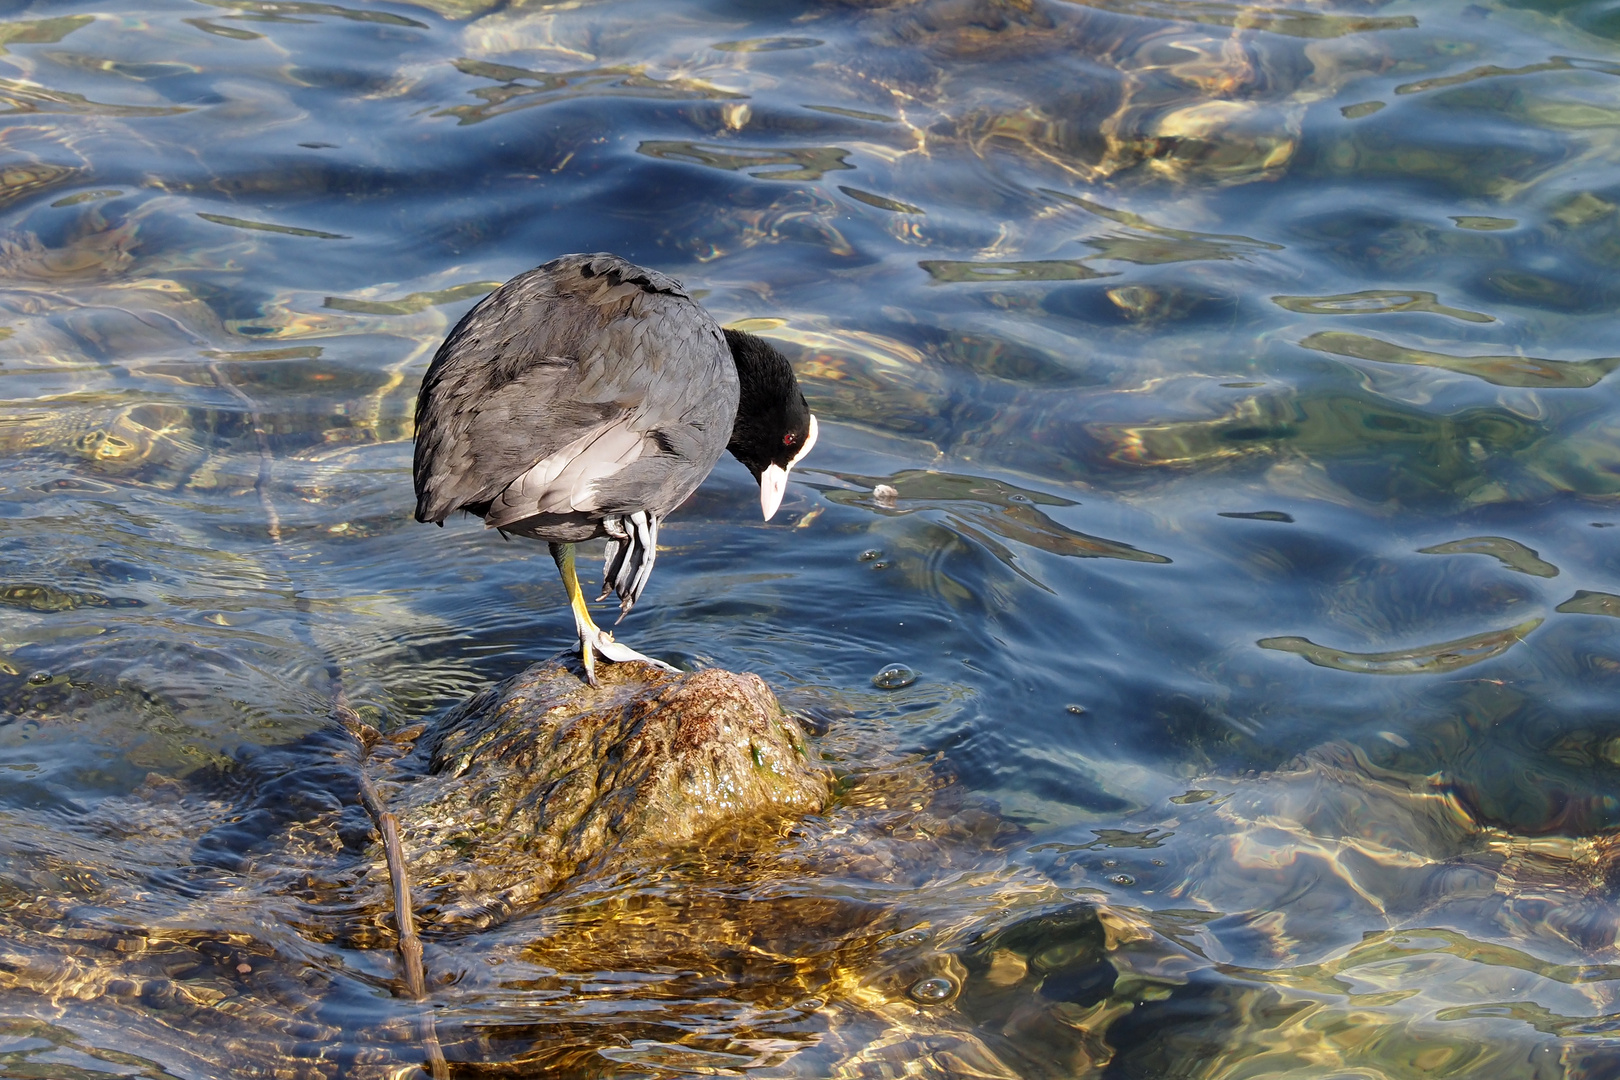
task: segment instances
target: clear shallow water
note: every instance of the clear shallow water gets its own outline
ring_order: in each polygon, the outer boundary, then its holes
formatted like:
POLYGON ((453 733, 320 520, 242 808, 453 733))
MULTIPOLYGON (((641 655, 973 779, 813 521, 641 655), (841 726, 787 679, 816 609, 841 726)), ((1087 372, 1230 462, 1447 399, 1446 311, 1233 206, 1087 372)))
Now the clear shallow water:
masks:
POLYGON ((465 522, 431 531, 409 521, 410 412, 420 374, 447 327, 491 285, 563 251, 612 250, 680 277, 724 321, 767 333, 795 356, 824 436, 775 523, 760 524, 750 480, 730 459, 666 527, 658 575, 623 635, 655 656, 758 671, 792 704, 830 719, 823 750, 849 778, 845 801, 752 877, 681 865, 430 953, 440 1028, 452 1061, 625 1077, 737 1070, 773 1075, 1601 1076, 1613 1069, 1616 932, 1602 832, 1617 826, 1620 458, 1612 376, 1620 251, 1620 21, 1605 3, 1238 6, 1198 0, 873 5, 208 3, 11 7, 1 24, 0 295, 0 918, 0 1076, 74 1075, 379 1074, 418 1063, 364 857, 329 845, 332 807, 204 889, 194 841, 241 810, 218 770, 246 748, 286 745, 321 728, 336 683, 379 727, 401 728, 565 645, 570 623, 549 558, 465 522), (996 997, 991 935, 1026 923, 1059 944, 1082 932, 1048 914, 1078 900, 1105 903, 1117 988, 996 997), (771 955, 823 958, 771 974, 657 981, 736 929, 736 903, 783 927, 771 955), (689 937, 638 953, 631 929, 689 922, 689 937), (351 874, 334 899, 296 896, 298 874, 351 874), (156 969, 202 1010, 173 1019, 156 969), (235 977, 239 952, 297 988, 235 977), (920 676, 897 690, 869 682, 891 662, 920 676), (959 997, 913 993, 938 967, 959 997), (913 809, 943 783, 952 813, 913 809))

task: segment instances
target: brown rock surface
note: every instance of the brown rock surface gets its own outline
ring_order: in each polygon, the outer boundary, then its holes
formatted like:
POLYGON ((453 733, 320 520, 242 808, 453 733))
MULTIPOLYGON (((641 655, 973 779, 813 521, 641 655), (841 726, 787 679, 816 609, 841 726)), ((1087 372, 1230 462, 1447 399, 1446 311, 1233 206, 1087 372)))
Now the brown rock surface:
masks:
POLYGON ((804 734, 759 677, 715 669, 673 675, 639 663, 611 664, 598 671, 601 685, 593 689, 563 662, 552 660, 533 667, 450 711, 421 737, 408 771, 421 774, 390 792, 391 807, 399 814, 418 895, 427 899, 431 922, 486 922, 542 897, 580 870, 608 868, 645 853, 743 832, 775 836, 784 821, 823 810, 829 798, 828 777, 807 763, 804 734))

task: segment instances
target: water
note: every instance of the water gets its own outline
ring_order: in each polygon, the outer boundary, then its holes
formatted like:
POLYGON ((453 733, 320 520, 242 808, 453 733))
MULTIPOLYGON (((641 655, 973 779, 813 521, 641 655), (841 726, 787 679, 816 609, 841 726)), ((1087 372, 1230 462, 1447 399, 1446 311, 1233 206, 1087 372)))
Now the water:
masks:
POLYGON ((566 644, 572 624, 543 548, 410 522, 410 420, 416 384, 443 332, 489 287, 560 252, 608 249, 680 277, 725 322, 768 335, 794 356, 822 438, 769 526, 743 469, 729 459, 665 528, 657 576, 620 635, 657 657, 757 671, 818 725, 841 800, 753 863, 682 859, 621 882, 585 882, 494 932, 428 941, 437 1029, 457 1075, 1611 1077, 1620 994, 1609 831, 1620 825, 1620 585, 1614 307, 1620 292, 1620 17, 1603 1, 1236 4, 1207 0, 942 0, 889 4, 128 1, 102 6, 9 4, 0 27, 0 227, 0 1077, 406 1075, 422 1061, 415 1007, 399 1000, 375 857, 310 786, 248 860, 221 867, 198 840, 243 814, 241 768, 321 730, 336 686, 375 725, 398 731, 566 644))

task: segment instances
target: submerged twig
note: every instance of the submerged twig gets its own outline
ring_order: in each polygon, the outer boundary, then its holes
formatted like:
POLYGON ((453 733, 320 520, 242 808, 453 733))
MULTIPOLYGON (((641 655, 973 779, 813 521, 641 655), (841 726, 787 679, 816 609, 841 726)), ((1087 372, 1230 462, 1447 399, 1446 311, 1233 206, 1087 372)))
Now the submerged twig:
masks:
MULTIPOLYGON (((425 1001, 427 994, 422 942, 416 932, 408 875, 396 816, 388 811, 365 769, 371 746, 381 736, 340 699, 334 705, 333 714, 355 741, 357 751, 360 799, 381 836, 392 890, 399 951, 406 993, 415 1001, 425 1001)), ((448 1064, 437 1036, 433 1012, 429 1009, 420 1014, 418 1035, 428 1059, 429 1072, 433 1080, 448 1080, 448 1064)))
POLYGON ((378 817, 392 886, 396 921, 399 937, 398 948, 401 956, 407 990, 415 1001, 426 998, 425 972, 423 962, 423 947, 415 929, 407 876, 399 838, 397 820, 393 814, 385 812, 378 817))
MULTIPOLYGON (((424 1002, 427 994, 422 942, 416 932, 407 871, 396 817, 387 810, 365 770, 371 747, 382 737, 347 704, 338 665, 330 663, 326 666, 331 679, 332 715, 351 736, 356 744, 360 799, 381 836, 391 884, 403 979, 406 991, 413 1001, 424 1002)), ((283 537, 279 517, 271 497, 274 453, 258 405, 246 391, 237 386, 220 364, 208 365, 216 383, 237 398, 249 415, 260 461, 255 490, 264 513, 273 549, 280 551, 283 537)), ((437 1037, 435 1020, 431 1008, 421 1011, 417 1033, 427 1057, 428 1070, 433 1080, 448 1080, 448 1065, 437 1037)))

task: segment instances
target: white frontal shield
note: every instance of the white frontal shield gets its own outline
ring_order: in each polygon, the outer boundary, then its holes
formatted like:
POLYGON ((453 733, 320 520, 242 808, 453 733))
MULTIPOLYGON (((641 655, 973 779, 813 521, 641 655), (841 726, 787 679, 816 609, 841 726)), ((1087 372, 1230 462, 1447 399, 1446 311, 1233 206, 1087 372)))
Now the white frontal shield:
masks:
POLYGON ((783 498, 790 470, 809 453, 817 439, 819 427, 813 413, 810 418, 807 439, 785 468, 774 464, 768 466, 759 476, 762 512, 765 520, 770 520, 778 509, 783 498))

